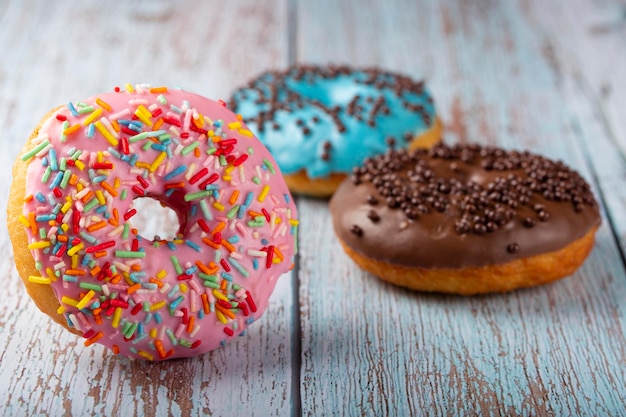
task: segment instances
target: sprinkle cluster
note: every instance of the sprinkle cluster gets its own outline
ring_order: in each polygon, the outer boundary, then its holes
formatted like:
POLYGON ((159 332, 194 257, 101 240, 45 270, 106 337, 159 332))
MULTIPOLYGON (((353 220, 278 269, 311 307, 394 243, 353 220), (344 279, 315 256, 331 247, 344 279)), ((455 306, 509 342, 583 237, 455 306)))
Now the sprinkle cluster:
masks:
POLYGON ((239 118, 219 103, 177 90, 126 85, 123 89, 79 102, 70 102, 46 121, 32 142, 32 148, 20 158, 30 162, 24 211, 20 219, 29 235, 29 246, 41 275, 28 277, 31 282, 53 286, 60 302, 58 312, 66 317, 68 325, 82 331, 87 346, 95 342, 107 345, 116 353, 153 360, 190 356, 213 349, 230 337, 241 333, 264 309, 277 277, 291 267, 298 222, 294 205, 271 157, 239 118), (146 239, 130 223, 138 211, 131 206, 133 198, 153 197, 177 211, 182 227, 174 240, 146 239))
MULTIPOLYGON (((526 215, 520 219, 524 227, 532 228, 539 222, 547 222, 552 214, 538 199, 548 202, 566 202, 576 212, 580 212, 586 207, 596 207, 596 203, 589 186, 583 178, 560 161, 556 162, 528 152, 505 151, 494 147, 484 147, 474 144, 447 145, 439 144, 428 150, 419 150, 408 152, 404 150, 392 151, 380 156, 366 160, 363 166, 353 170, 352 181, 356 185, 366 182, 373 184, 378 194, 368 196, 367 203, 372 207, 367 216, 373 223, 380 222, 380 217, 375 208, 380 202, 380 197, 389 208, 402 210, 409 221, 416 221, 423 217, 428 218, 429 213, 448 213, 455 218, 456 233, 460 235, 467 234, 483 235, 495 232, 519 216, 524 207, 535 215, 526 215), (483 180, 479 183, 471 179, 478 174, 483 180)), ((363 229, 355 224, 350 231, 357 236, 363 236, 363 229)), ((520 249, 518 243, 512 243, 507 248, 508 253, 516 253, 520 249)))
POLYGON ((334 171, 347 173, 366 157, 378 154, 404 141, 409 142, 418 134, 430 127, 434 121, 434 108, 431 97, 426 90, 422 81, 415 81, 408 77, 372 68, 362 70, 343 66, 325 66, 297 65, 282 71, 272 71, 264 73, 234 93, 230 102, 231 107, 242 114, 245 122, 251 126, 270 149, 281 146, 285 136, 299 145, 300 153, 295 149, 283 158, 276 152, 278 162, 287 174, 304 168, 314 176, 328 175, 329 166, 334 171))

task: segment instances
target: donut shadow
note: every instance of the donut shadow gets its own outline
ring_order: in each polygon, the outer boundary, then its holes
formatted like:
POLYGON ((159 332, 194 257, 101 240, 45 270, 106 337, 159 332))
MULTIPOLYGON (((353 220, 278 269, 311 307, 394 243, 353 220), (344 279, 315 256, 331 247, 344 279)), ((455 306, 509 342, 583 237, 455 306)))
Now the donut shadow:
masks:
MULTIPOLYGON (((289 326, 283 325, 274 330, 272 321, 261 318, 242 335, 209 352, 191 357, 170 359, 163 361, 151 361, 139 359, 133 359, 114 354, 101 346, 85 348, 78 346, 76 352, 84 361, 82 368, 89 374, 93 374, 95 369, 107 370, 100 373, 98 384, 91 389, 98 391, 107 387, 114 388, 118 385, 133 388, 125 395, 142 397, 145 402, 156 401, 158 393, 160 399, 164 395, 171 401, 178 402, 190 398, 202 397, 201 392, 220 392, 217 386, 238 387, 249 381, 268 379, 277 380, 283 379, 283 385, 289 383, 291 375, 283 370, 289 369, 292 338, 289 326)), ((97 392, 98 397, 106 397, 105 393, 97 392)), ((279 380, 276 389, 281 389, 279 380)))
POLYGON ((367 300, 369 304, 378 303, 374 309, 348 309, 335 305, 326 305, 321 315, 311 315, 304 327, 303 356, 306 367, 316 366, 328 369, 349 369, 358 358, 368 357, 368 363, 358 363, 365 373, 383 369, 395 369, 401 373, 409 369, 417 373, 432 366, 435 353, 476 351, 482 345, 494 345, 493 356, 508 356, 529 340, 545 336, 554 322, 584 320, 584 300, 576 293, 581 276, 572 276, 543 286, 519 289, 503 293, 493 293, 470 296, 451 294, 420 292, 396 286, 366 272, 362 272, 349 277, 354 281, 348 286, 353 287, 356 279, 362 280, 361 284, 364 289, 353 297, 346 296, 345 305, 359 305, 355 298, 367 300), (506 337, 514 334, 520 337, 506 337))
MULTIPOLYGON (((187 381, 193 381, 203 376, 202 382, 207 385, 213 377, 217 377, 220 383, 229 383, 230 378, 234 381, 241 381, 242 373, 256 374, 261 371, 272 374, 279 372, 285 365, 285 357, 280 355, 268 354, 268 350, 273 350, 274 346, 263 333, 272 332, 271 323, 265 322, 252 326, 243 334, 215 349, 200 355, 184 358, 178 358, 157 362, 125 359, 133 372, 148 372, 157 376, 162 371, 177 374, 184 374, 187 381), (207 380, 203 378, 211 375, 207 380)), ((275 349, 290 349, 290 334, 276 334, 276 339, 286 343, 276 343, 275 349)))

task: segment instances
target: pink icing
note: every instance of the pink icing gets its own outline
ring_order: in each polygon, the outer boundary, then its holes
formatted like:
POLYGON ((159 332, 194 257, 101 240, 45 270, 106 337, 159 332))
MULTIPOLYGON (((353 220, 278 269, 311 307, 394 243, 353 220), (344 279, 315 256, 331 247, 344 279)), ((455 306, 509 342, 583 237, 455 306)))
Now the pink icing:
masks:
POLYGON ((98 342, 125 356, 156 360, 192 356, 210 351, 241 332, 264 312, 278 277, 292 267, 298 222, 295 206, 272 156, 231 110, 217 102, 179 90, 128 86, 126 91, 107 93, 62 107, 46 120, 23 160, 31 159, 28 169, 26 201, 22 220, 29 237, 29 245, 41 277, 29 277, 30 281, 52 286, 68 323, 83 333, 86 345, 98 342), (133 199, 143 195, 158 199, 179 213, 181 229, 174 241, 153 241, 135 234, 132 227, 133 199))

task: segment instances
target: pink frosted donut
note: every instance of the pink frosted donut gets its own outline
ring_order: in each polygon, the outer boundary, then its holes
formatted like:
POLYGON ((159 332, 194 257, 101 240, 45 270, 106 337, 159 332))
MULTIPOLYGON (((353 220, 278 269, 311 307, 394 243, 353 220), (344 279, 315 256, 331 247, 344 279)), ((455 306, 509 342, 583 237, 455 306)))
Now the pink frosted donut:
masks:
POLYGON ((15 166, 11 200, 18 206, 17 212, 9 205, 9 223, 18 269, 32 297, 47 315, 63 315, 63 325, 86 338, 85 345, 100 343, 124 356, 154 360, 193 356, 208 352, 241 333, 264 312, 278 277, 291 268, 295 252, 298 221, 296 209, 281 174, 271 155, 239 118, 220 103, 180 90, 127 85, 124 89, 69 103, 50 113, 35 132, 15 166), (134 198, 151 196, 178 213, 181 229, 174 240, 151 240, 132 227, 134 198), (52 312, 45 297, 55 297, 52 312), (22 251, 29 253, 26 261, 20 258, 22 251), (21 234, 27 245, 18 245, 21 234))

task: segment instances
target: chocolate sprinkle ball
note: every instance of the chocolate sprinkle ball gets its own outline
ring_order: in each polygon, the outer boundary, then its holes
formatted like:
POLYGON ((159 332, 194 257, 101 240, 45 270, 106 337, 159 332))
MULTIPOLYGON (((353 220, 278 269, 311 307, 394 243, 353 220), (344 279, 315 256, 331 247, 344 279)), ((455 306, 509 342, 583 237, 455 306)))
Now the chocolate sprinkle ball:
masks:
POLYGON ((377 68, 356 68, 339 65, 295 65, 283 70, 262 73, 246 85, 234 91, 229 102, 229 108, 242 115, 242 119, 274 155, 283 173, 289 175, 305 170, 309 178, 324 178, 334 173, 348 174, 366 158, 384 153, 387 149, 405 147, 430 132, 438 129, 433 101, 423 81, 414 80, 408 76, 394 73, 377 68))
POLYGON ((429 150, 390 150, 386 154, 367 159, 338 189, 330 203, 335 230, 342 241, 355 251, 374 259, 409 266, 432 268, 458 268, 506 263, 512 260, 555 251, 582 237, 600 223, 598 206, 587 182, 577 173, 560 161, 553 161, 529 152, 510 151, 473 144, 446 145, 439 144, 429 150), (357 226, 360 233, 349 232, 357 226))
MULTIPOLYGON (((267 121, 276 122, 275 115, 280 110, 290 111, 296 108, 312 105, 318 108, 334 121, 336 129, 340 132, 344 132, 347 128, 338 114, 345 111, 349 115, 373 127, 378 123, 376 117, 379 113, 387 115, 391 112, 390 104, 386 100, 384 96, 380 96, 373 100, 369 100, 356 94, 350 102, 343 106, 337 105, 332 107, 324 103, 323 99, 316 100, 306 97, 299 91, 288 86, 287 79, 291 78, 297 81, 313 83, 318 79, 335 79, 340 76, 353 76, 355 69, 345 66, 337 66, 321 67, 310 65, 291 66, 287 71, 272 71, 262 75, 246 88, 257 91, 260 96, 259 101, 269 104, 268 110, 257 113, 256 120, 247 120, 248 123, 257 122, 259 131, 264 131, 267 121), (266 93, 267 78, 271 78, 273 92, 266 93), (284 97, 279 97, 279 90, 284 97)), ((413 103, 403 96, 408 93, 419 95, 424 94, 424 83, 415 81, 405 76, 394 74, 375 68, 361 70, 363 75, 354 82, 375 87, 379 89, 389 89, 394 91, 402 106, 419 114, 424 120, 424 125, 431 125, 431 116, 422 105, 413 103)), ((246 92, 242 90, 234 94, 228 106, 235 111, 239 111, 239 103, 245 98, 239 97, 246 92)), ((298 119, 295 124, 306 134, 311 133, 304 120, 298 119)), ((386 141, 391 146, 395 145, 396 140, 390 136, 386 141)), ((313 116, 312 123, 319 123, 319 116, 313 116)), ((406 132, 409 138, 412 138, 412 132, 406 132)))

